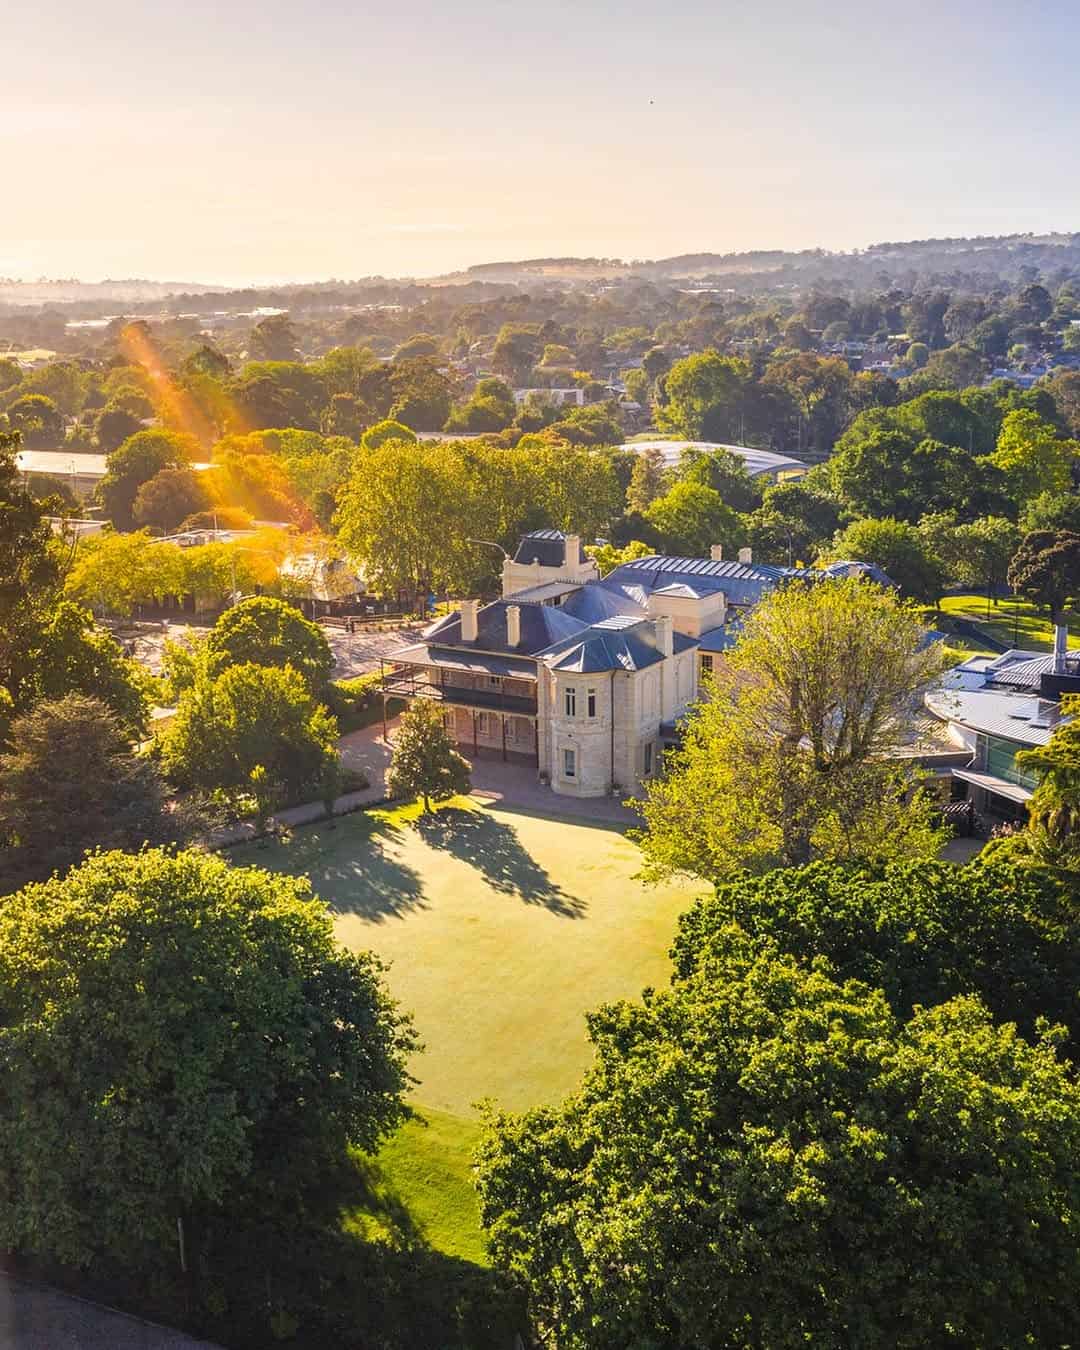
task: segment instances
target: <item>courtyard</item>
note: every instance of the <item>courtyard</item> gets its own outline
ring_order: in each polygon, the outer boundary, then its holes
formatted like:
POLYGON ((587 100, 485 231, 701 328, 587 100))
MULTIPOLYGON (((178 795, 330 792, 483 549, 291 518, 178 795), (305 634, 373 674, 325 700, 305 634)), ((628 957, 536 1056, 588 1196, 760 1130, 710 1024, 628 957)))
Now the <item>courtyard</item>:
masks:
MULTIPOLYGON (((638 997, 644 987, 666 984, 677 917, 704 888, 696 883, 647 886, 636 879, 641 853, 617 825, 533 813, 507 801, 462 798, 425 817, 416 806, 367 811, 296 831, 288 842, 238 848, 231 859, 307 877, 331 909, 339 940, 356 950, 373 950, 387 963, 390 992, 412 1013, 424 1048, 412 1064, 418 1120, 406 1126, 375 1160, 376 1190, 391 1191, 430 1243, 454 1256, 482 1260, 482 1244, 468 1178, 468 1159, 477 1134, 476 1104, 484 1099, 514 1110, 557 1101, 573 1089, 590 1061, 584 1014, 606 1000, 638 997)), ((378 1225, 377 1214, 352 1216, 353 1226, 378 1225)))

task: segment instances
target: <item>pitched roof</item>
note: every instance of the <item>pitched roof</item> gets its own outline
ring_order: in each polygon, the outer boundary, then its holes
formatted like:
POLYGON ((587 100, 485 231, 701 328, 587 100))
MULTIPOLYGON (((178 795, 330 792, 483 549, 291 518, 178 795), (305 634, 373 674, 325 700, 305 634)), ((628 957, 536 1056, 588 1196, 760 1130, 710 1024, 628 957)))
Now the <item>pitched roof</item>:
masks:
POLYGON ((465 642, 462 637, 460 611, 445 616, 425 630, 423 636, 441 645, 494 652, 502 652, 527 656, 532 655, 562 638, 584 630, 588 625, 566 613, 564 607, 520 602, 517 597, 511 596, 481 607, 478 612, 478 636, 475 642, 465 642), (519 608, 520 642, 513 647, 508 643, 506 611, 512 604, 519 608))
MULTIPOLYGON (((606 620, 592 626, 581 633, 564 639, 536 656, 551 669, 579 673, 598 673, 617 670, 636 671, 647 668, 665 659, 657 647, 655 626, 652 622, 625 617, 606 620)), ((675 632, 673 636, 673 651, 678 653, 696 645, 696 640, 675 632)))
MULTIPOLYGON (((529 564, 536 560, 545 566, 555 567, 562 565, 565 560, 565 541, 567 537, 562 531, 548 529, 530 532, 521 538, 514 556, 514 562, 529 564)), ((586 562, 587 558, 583 545, 579 544, 579 562, 586 562)))

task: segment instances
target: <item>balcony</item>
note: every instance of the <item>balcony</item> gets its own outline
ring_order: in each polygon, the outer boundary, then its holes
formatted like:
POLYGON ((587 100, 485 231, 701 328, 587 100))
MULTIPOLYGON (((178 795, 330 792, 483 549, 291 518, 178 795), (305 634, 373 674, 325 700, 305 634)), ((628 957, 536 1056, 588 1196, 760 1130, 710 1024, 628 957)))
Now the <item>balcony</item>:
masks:
MULTIPOLYGON (((535 718, 537 714, 537 698, 519 693, 509 693, 502 684, 497 688, 480 687, 438 678, 439 672, 420 667, 397 665, 385 674, 382 684, 382 691, 386 696, 406 699, 429 698, 451 706, 510 714, 535 718)), ((520 690, 526 681, 506 679, 505 684, 520 690)))

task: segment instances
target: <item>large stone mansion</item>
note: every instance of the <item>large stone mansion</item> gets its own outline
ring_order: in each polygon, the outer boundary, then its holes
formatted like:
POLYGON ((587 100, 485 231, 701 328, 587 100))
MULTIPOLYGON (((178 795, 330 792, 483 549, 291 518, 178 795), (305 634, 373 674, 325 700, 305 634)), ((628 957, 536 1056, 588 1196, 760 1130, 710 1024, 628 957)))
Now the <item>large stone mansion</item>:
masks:
POLYGON ((678 720, 698 697, 700 677, 735 639, 738 620, 776 584, 807 572, 753 563, 748 549, 727 561, 715 546, 709 559, 653 555, 621 565, 602 578, 576 536, 545 529, 526 535, 502 567, 502 598, 484 605, 472 599, 425 630, 423 641, 399 652, 384 680, 384 698, 438 698, 457 742, 466 753, 490 752, 531 764, 556 793, 586 796, 633 793, 657 771, 664 747, 676 741, 678 720))

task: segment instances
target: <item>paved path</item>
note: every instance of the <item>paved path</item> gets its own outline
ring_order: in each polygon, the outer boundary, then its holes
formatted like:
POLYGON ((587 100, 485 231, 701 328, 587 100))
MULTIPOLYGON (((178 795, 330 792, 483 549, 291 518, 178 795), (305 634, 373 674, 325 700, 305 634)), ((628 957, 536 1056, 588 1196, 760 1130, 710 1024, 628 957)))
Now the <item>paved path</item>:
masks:
POLYGON ((193 1338, 181 1332, 134 1317, 36 1283, 0 1272, 0 1350, 215 1350, 211 1343, 193 1338))
MULTIPOLYGON (((628 826, 640 824, 640 817, 619 800, 608 798, 578 798, 556 794, 537 780, 535 767, 523 762, 503 762, 497 753, 472 759, 472 794, 508 808, 530 811, 547 816, 628 826)), ((343 795, 334 802, 334 815, 343 815, 385 799, 385 775, 397 721, 392 721, 388 728, 391 744, 384 740, 381 723, 342 736, 339 745, 344 766, 365 773, 370 787, 343 795)), ((277 825, 288 828, 313 823, 326 817, 322 802, 311 802, 283 809, 272 818, 277 825)), ((229 847, 256 838, 254 824, 245 820, 214 831, 208 841, 213 848, 229 847)))

